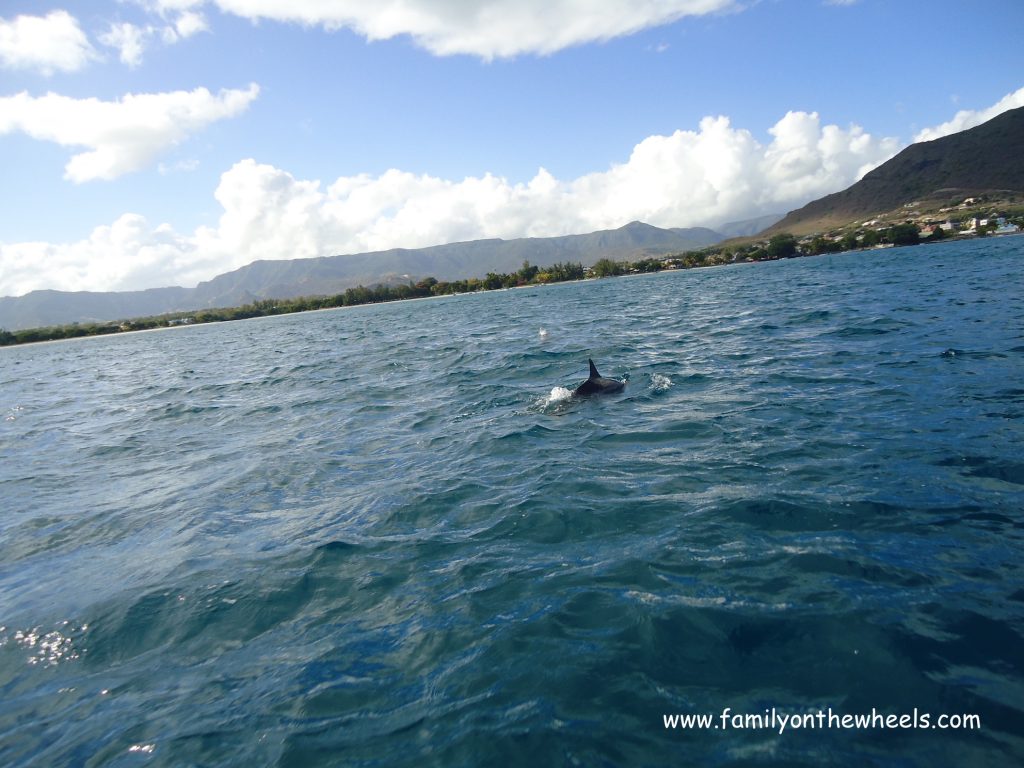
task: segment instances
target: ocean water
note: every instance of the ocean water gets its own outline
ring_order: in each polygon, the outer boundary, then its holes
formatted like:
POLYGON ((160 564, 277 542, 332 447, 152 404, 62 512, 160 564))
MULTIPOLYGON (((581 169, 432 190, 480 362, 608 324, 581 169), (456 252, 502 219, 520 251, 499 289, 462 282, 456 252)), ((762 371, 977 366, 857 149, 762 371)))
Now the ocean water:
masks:
POLYGON ((7 766, 643 766, 673 765, 1004 766, 1024 760, 1024 238, 1004 238, 467 295, 0 350, 0 764, 7 766), (586 377, 588 356, 607 377, 629 378, 623 393, 576 402, 564 394, 586 377), (705 714, 709 727, 666 727, 666 717, 705 714), (779 718, 819 712, 823 718, 780 729, 779 718), (843 727, 841 716, 873 715, 870 727, 843 727), (981 729, 935 727, 943 716, 981 729), (879 723, 889 715, 906 717, 907 728, 879 723))

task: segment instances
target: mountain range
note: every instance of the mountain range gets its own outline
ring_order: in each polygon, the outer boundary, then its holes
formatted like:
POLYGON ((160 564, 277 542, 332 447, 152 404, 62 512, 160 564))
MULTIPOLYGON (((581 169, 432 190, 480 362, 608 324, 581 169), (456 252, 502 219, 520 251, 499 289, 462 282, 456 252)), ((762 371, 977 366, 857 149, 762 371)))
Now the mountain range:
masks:
POLYGON ((259 299, 335 294, 355 286, 412 281, 429 276, 448 281, 516 271, 525 260, 541 267, 564 261, 591 265, 600 259, 633 260, 702 248, 762 226, 777 217, 723 225, 722 232, 705 228, 663 229, 636 221, 617 229, 549 238, 487 239, 426 247, 303 259, 257 261, 190 288, 174 287, 122 292, 76 292, 37 290, 20 297, 0 297, 0 328, 15 330, 80 322, 109 321, 218 307, 240 306, 259 299))

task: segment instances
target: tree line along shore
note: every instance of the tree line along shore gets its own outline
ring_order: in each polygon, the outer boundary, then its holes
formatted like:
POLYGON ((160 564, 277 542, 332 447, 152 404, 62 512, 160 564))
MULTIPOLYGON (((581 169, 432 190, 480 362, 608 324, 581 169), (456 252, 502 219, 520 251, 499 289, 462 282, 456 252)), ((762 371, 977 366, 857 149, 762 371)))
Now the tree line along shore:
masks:
POLYGON ((934 242, 944 239, 948 236, 938 228, 930 237, 922 239, 916 224, 897 224, 887 229, 857 237, 851 234, 844 238, 817 237, 800 240, 792 234, 780 233, 765 241, 729 246, 713 246, 680 254, 629 261, 600 260, 587 269, 580 263, 558 263, 540 268, 525 261, 518 271, 507 273, 488 273, 485 277, 451 281, 440 281, 432 277, 397 285, 358 286, 337 294, 283 299, 264 299, 236 307, 202 309, 116 321, 78 323, 10 331, 0 328, 0 346, 5 346, 235 320, 317 310, 574 281, 592 277, 597 278, 782 259, 871 248, 934 242))

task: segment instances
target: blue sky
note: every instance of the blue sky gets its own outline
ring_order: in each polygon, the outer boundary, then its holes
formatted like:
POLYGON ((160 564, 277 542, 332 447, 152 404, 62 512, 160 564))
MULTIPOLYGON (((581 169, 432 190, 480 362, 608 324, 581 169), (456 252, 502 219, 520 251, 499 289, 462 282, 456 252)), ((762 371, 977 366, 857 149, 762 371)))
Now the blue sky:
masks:
POLYGON ((478 238, 556 235, 617 227, 637 218, 661 226, 705 226, 788 210, 847 186, 909 143, 966 128, 1024 102, 1024 3, 1014 0, 965 3, 959 0, 631 0, 378 0, 113 0, 75 3, 6 1, 0 5, 0 162, 5 171, 0 210, 0 296, 41 288, 114 290, 194 283, 257 259, 329 255, 478 238))

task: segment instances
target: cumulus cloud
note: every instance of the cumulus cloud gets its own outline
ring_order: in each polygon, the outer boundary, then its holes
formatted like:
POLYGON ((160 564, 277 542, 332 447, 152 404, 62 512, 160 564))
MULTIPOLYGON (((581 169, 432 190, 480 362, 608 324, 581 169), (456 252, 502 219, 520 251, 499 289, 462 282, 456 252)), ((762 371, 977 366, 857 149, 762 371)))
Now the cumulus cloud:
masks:
POLYGON ((165 224, 152 229, 140 216, 127 215, 76 244, 23 243, 0 246, 0 296, 44 287, 103 290, 141 288, 167 284, 190 285, 258 259, 287 259, 430 245, 486 237, 550 236, 618 227, 636 219, 660 226, 707 225, 787 210, 849 185, 901 148, 894 139, 875 138, 858 127, 823 126, 817 113, 789 112, 770 129, 771 141, 763 145, 748 130, 735 128, 726 117, 706 117, 696 130, 648 137, 635 146, 625 162, 574 179, 559 180, 542 167, 529 182, 514 183, 493 174, 454 180, 393 170, 377 175, 345 176, 330 183, 298 178, 282 169, 246 158, 224 172, 214 195, 222 210, 218 222, 182 236, 165 224))
POLYGON ((43 16, 20 15, 9 21, 0 17, 0 65, 9 69, 32 69, 48 76, 56 71, 71 72, 79 70, 97 55, 73 16, 64 10, 57 10, 43 16))
POLYGON ((208 31, 209 27, 204 15, 198 12, 190 11, 184 11, 179 13, 170 26, 163 27, 162 35, 165 43, 173 43, 190 37, 200 32, 208 31))
MULTIPOLYGON (((371 3, 358 0, 211 0, 223 11, 256 21, 263 19, 319 26, 329 29, 348 28, 372 41, 408 35, 420 46, 437 55, 468 54, 488 59, 510 57, 525 53, 548 54, 574 45, 611 39, 675 21, 685 16, 702 15, 737 7, 736 0, 522 0, 383 0, 371 3)), ((194 7, 195 3, 188 0, 157 0, 163 7, 194 7)))
POLYGON ((99 37, 100 42, 109 47, 118 49, 120 61, 131 67, 138 66, 141 62, 146 39, 153 31, 128 23, 112 23, 108 31, 99 37))
POLYGON ((151 25, 141 26, 125 22, 111 23, 107 32, 99 36, 99 41, 106 46, 119 50, 119 59, 131 68, 142 64, 143 52, 153 39, 158 39, 167 45, 172 45, 200 32, 209 30, 206 20, 202 13, 186 10, 177 13, 176 17, 170 18, 170 13, 161 10, 161 15, 165 17, 165 23, 161 26, 151 25))
POLYGON ((111 179, 148 166, 162 153, 213 122, 238 115, 258 96, 259 87, 252 83, 247 90, 221 90, 216 96, 205 88, 152 94, 129 94, 117 101, 102 101, 94 98, 76 99, 51 93, 41 97, 33 97, 24 92, 8 97, 0 97, 0 135, 17 131, 39 140, 51 141, 66 147, 84 147, 88 150, 74 154, 65 167, 65 178, 77 183, 98 179, 111 179))
POLYGON ((1016 91, 1006 95, 998 102, 989 108, 978 110, 962 110, 957 112, 953 119, 938 126, 922 130, 914 138, 915 142, 929 141, 959 132, 981 124, 1008 110, 1024 106, 1024 86, 1016 91))
MULTIPOLYGON (((49 77, 57 71, 74 73, 100 57, 80 27, 77 19, 66 11, 56 10, 44 16, 19 15, 12 20, 0 18, 0 66, 9 69, 33 69, 49 77)), ((183 0, 149 7, 161 17, 161 24, 141 26, 125 22, 111 22, 107 30, 96 38, 102 45, 116 49, 122 62, 132 67, 138 66, 142 61, 143 52, 151 40, 158 38, 165 44, 172 44, 209 29, 205 16, 193 8, 201 4, 201 0, 183 0)))
POLYGON ((61 244, 29 242, 12 245, 0 244, 0 295, 19 295, 38 288, 53 288, 67 290, 126 290, 144 287, 157 287, 185 282, 196 282, 217 266, 204 263, 202 255, 197 252, 192 241, 175 233, 165 224, 153 229, 141 215, 124 214, 111 225, 97 227, 88 238, 77 242, 61 244))

